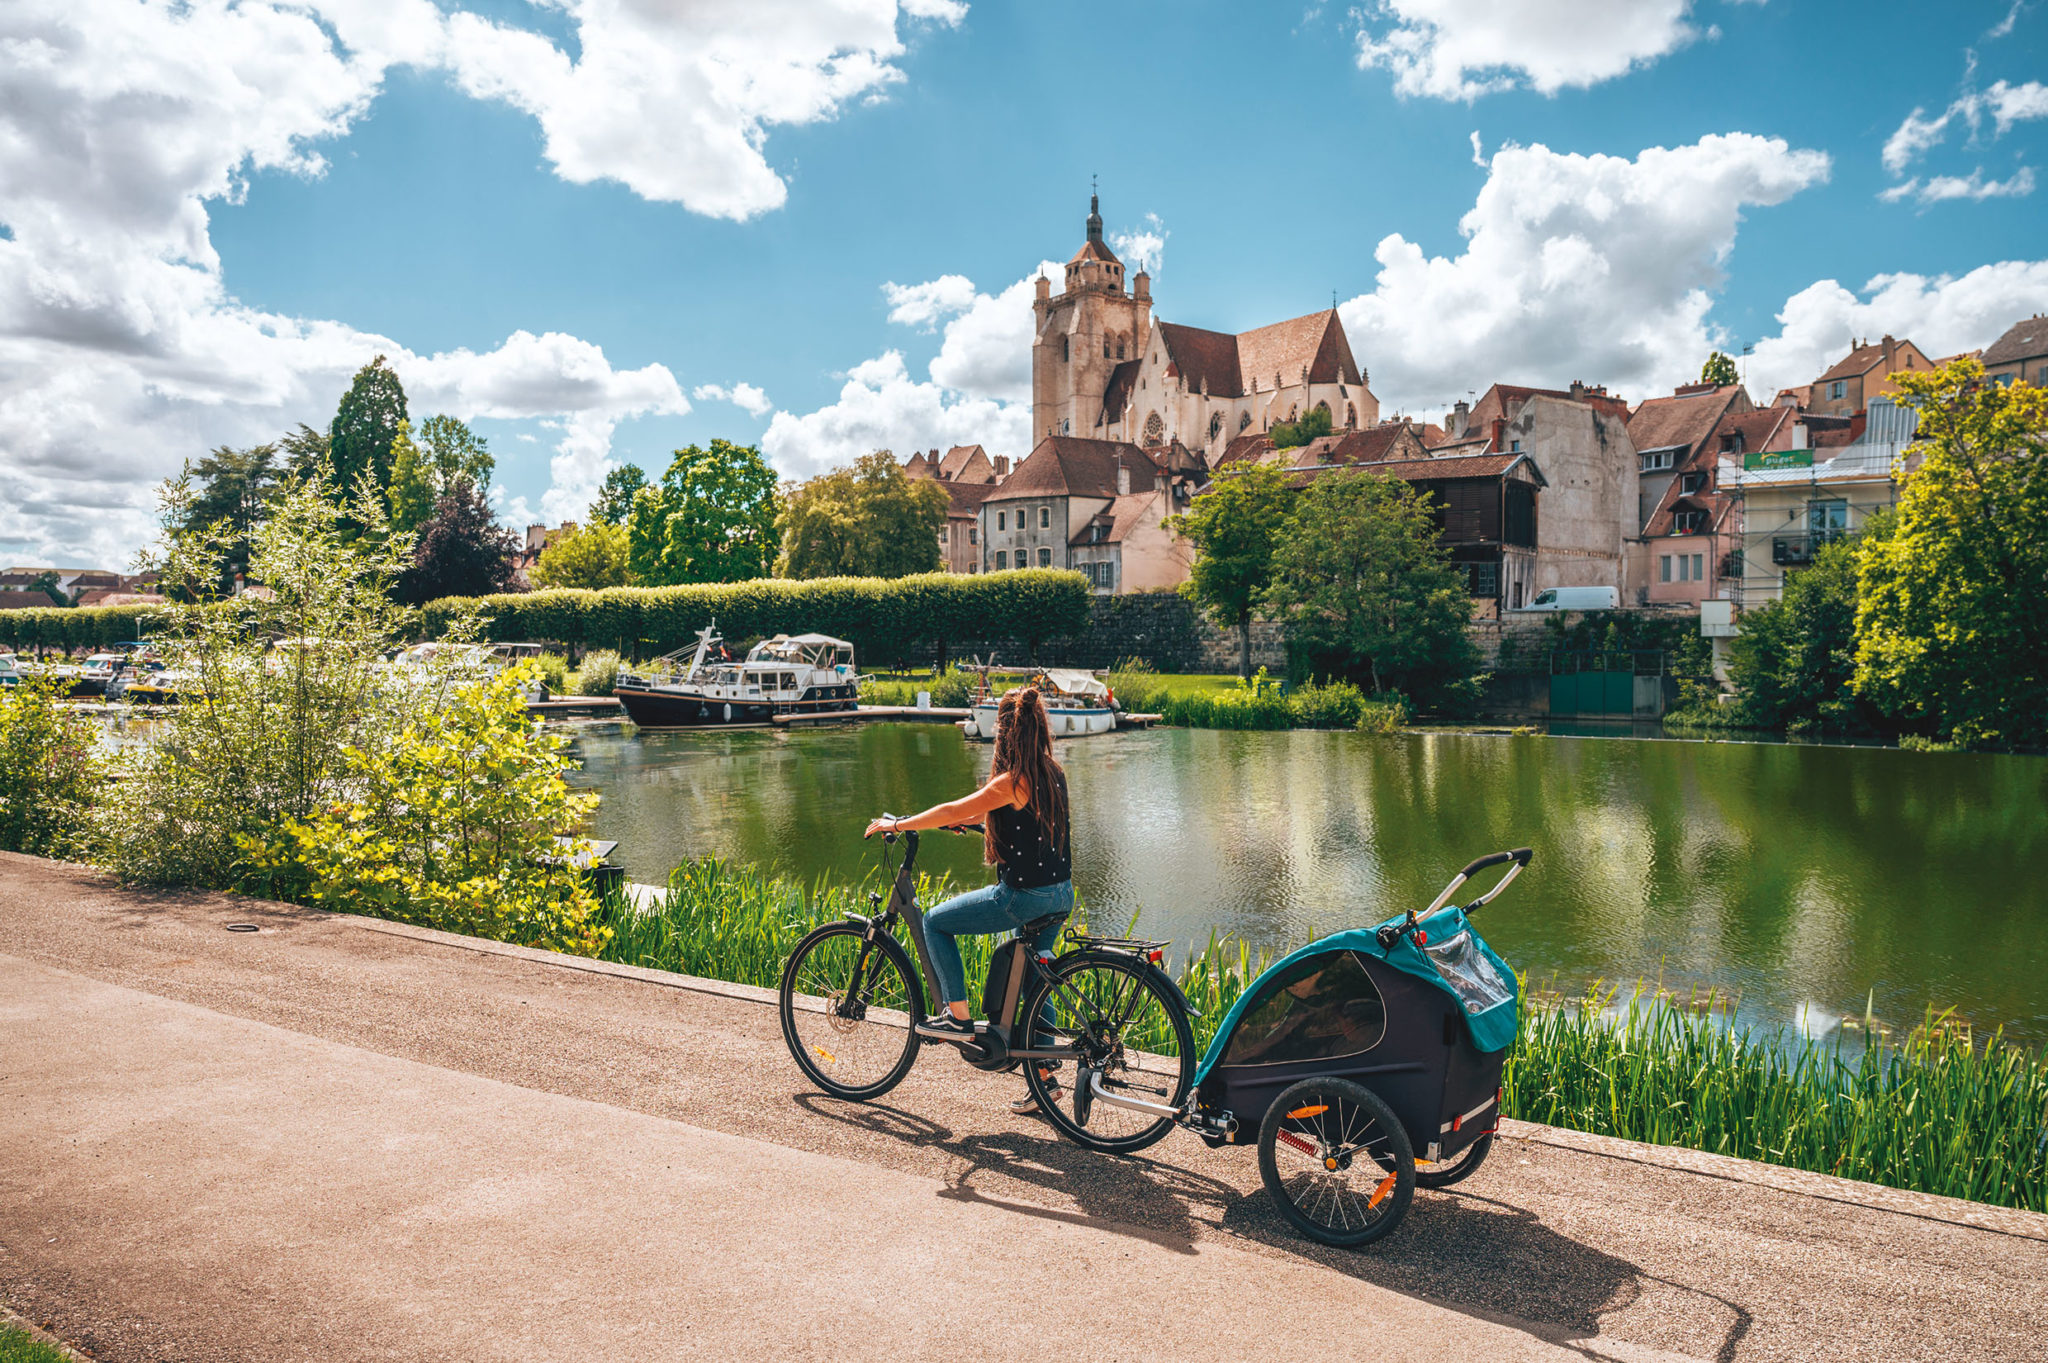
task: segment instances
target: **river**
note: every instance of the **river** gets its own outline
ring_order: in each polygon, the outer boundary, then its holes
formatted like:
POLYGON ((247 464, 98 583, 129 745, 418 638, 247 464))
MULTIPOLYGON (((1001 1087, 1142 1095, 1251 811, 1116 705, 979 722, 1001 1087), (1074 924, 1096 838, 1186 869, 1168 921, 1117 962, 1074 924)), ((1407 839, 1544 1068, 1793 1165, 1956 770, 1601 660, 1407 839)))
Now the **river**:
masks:
MULTIPOLYGON (((1074 804, 1075 880, 1094 925, 1194 943, 1223 932, 1270 951, 1427 903, 1461 864, 1486 851, 1527 844, 1537 852, 1530 872, 1477 919, 1488 940, 1535 985, 1574 991, 1596 980, 1723 992, 1746 1021, 1795 1026, 1819 1036, 1866 1010, 1901 1030, 1932 1004, 2026 1042, 2048 1042, 2048 759, 1828 746, 1418 732, 1390 738, 1312 731, 1244 733, 1169 729, 1061 744, 1074 804)), ((991 756, 944 725, 869 725, 803 732, 649 733, 599 726, 577 732, 585 781, 605 795, 596 824, 636 880, 659 882, 683 858, 713 853, 804 877, 860 877, 875 861, 859 833, 871 813, 914 811, 973 788, 991 756)), ((985 882, 978 838, 927 837, 924 864, 971 885, 985 882)))

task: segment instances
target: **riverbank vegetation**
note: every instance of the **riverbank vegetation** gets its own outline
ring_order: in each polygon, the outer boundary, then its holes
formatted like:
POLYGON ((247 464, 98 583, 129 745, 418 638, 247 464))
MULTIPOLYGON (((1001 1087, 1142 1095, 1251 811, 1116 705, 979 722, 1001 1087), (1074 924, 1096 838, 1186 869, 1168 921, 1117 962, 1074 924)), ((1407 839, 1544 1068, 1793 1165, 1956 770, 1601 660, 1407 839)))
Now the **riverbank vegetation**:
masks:
MULTIPOLYGON (((1625 999, 1598 989, 1577 1000, 1525 1009, 1503 1079, 1503 1110, 1510 1117, 1657 1144, 1679 1146, 1923 1192, 2048 1212, 2048 1053, 1992 1041, 1977 1046, 1932 1015, 1898 1046, 1881 1042, 1852 1057, 1836 1043, 1734 1027, 1711 1011, 1691 1011, 1640 991, 1625 999)), ((607 905, 605 959, 774 989, 794 943, 814 925, 866 910, 866 892, 886 885, 804 884, 706 859, 678 868, 660 900, 641 913, 616 900, 607 905)), ((1269 962, 1236 939, 1214 937, 1179 966, 1179 980, 1195 1010, 1197 1044, 1206 1046, 1228 1009, 1269 962)), ((970 981, 983 977, 993 937, 964 937, 970 981)), ((918 900, 928 904, 948 892, 942 881, 921 880, 918 900)))

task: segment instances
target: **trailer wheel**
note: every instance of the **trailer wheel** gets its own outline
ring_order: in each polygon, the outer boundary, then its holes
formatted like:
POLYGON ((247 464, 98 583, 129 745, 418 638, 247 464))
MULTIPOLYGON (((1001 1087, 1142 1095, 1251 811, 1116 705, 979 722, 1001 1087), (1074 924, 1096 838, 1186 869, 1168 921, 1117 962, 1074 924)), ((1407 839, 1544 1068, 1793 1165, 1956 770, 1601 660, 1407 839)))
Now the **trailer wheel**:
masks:
POLYGON ((1494 1132, 1488 1132, 1480 1137, 1464 1150, 1446 1160, 1434 1162, 1417 1162, 1416 1181, 1419 1186, 1432 1189, 1447 1187, 1463 1180, 1476 1171, 1489 1153, 1494 1139, 1494 1132))
POLYGON ((1357 1083, 1335 1078, 1309 1078, 1284 1089, 1267 1111, 1259 1135, 1259 1162, 1265 1186, 1286 1218, 1307 1237, 1335 1247, 1360 1247, 1389 1233, 1401 1222, 1412 1199, 1416 1174, 1411 1142, 1401 1122, 1382 1099, 1357 1083))

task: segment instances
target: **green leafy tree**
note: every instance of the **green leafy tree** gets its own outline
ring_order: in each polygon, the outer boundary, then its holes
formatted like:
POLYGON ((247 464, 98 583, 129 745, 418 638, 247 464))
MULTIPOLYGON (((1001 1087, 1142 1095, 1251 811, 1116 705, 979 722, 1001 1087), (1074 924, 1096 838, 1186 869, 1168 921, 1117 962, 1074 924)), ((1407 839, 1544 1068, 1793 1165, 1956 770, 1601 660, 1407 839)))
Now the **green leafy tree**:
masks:
POLYGON ((1918 410, 1918 469, 1901 472, 1902 488, 1895 513, 1867 530, 1858 545, 1857 690, 1899 723, 1949 741, 1983 747, 2048 746, 2048 437, 2048 390, 2025 383, 1989 384, 1978 361, 1959 360, 1932 371, 1899 373, 1892 378, 1904 400, 1918 410))
POLYGON ((401 919, 452 932, 595 956, 611 934, 599 921, 599 903, 576 871, 560 863, 563 838, 580 847, 575 837, 598 803, 597 795, 575 792, 563 778, 574 764, 562 754, 568 740, 531 722, 519 689, 531 670, 517 667, 489 680, 452 675, 415 688, 432 702, 408 716, 390 743, 348 750, 346 794, 286 827, 287 858, 306 869, 309 899, 332 909, 401 919))
POLYGON ((70 600, 61 588, 59 576, 54 570, 39 573, 29 584, 27 590, 45 592, 58 607, 70 606, 70 600))
POLYGON ((776 478, 757 448, 713 438, 708 449, 693 445, 677 452, 660 483, 637 491, 628 523, 630 572, 634 581, 648 585, 739 581, 768 576, 776 550, 776 478))
POLYGON ((82 858, 90 844, 91 811, 103 786, 105 761, 100 754, 98 721, 62 704, 69 680, 35 673, 0 692, 0 850, 61 858, 82 858))
POLYGON ((367 471, 381 493, 390 486, 392 446, 408 415, 405 395, 398 377, 381 355, 358 371, 340 403, 329 432, 329 456, 334 486, 351 495, 360 477, 367 471))
POLYGON ((527 575, 535 587, 600 589, 627 585, 628 536, 625 526, 599 521, 556 537, 547 546, 527 575))
POLYGON ((1700 383, 1710 383, 1720 386, 1734 385, 1741 382, 1736 362, 1725 353, 1717 350, 1711 353, 1703 365, 1700 378, 1700 383))
POLYGON ((1269 429, 1268 434, 1276 449, 1287 449, 1306 444, 1315 439, 1332 434, 1333 419, 1328 407, 1319 405, 1296 421, 1277 423, 1269 429))
POLYGON ((144 882, 289 892, 289 887, 252 875, 241 839, 269 840, 288 818, 304 818, 336 795, 345 776, 342 754, 349 746, 373 746, 391 726, 375 660, 401 637, 411 618, 388 594, 409 544, 386 534, 381 497, 360 496, 345 511, 324 484, 287 478, 250 534, 250 571, 268 590, 221 601, 216 591, 233 538, 219 521, 188 531, 191 482, 183 475, 163 488, 165 541, 146 558, 176 604, 163 608, 157 635, 171 671, 186 675, 179 703, 119 755, 119 797, 99 811, 108 857, 122 877, 144 882))
POLYGON ((401 600, 416 604, 448 596, 474 596, 506 590, 511 581, 518 542, 513 533, 497 523, 477 485, 464 479, 439 499, 429 520, 420 528, 412 562, 397 584, 401 600))
POLYGON ((1362 471, 1321 476, 1302 491, 1274 559, 1274 582, 1267 598, 1286 615, 1294 642, 1319 664, 1364 676, 1373 692, 1397 691, 1440 706, 1467 698, 1476 687, 1477 653, 1466 632, 1471 609, 1466 580, 1441 547, 1429 500, 1399 478, 1362 471))
POLYGON ((950 498, 937 481, 908 479, 889 451, 876 451, 859 459, 853 466, 828 472, 799 485, 784 498, 777 522, 782 548, 778 568, 779 575, 796 579, 841 576, 896 578, 941 567, 937 536, 945 524, 950 498))
POLYGON ((1274 555, 1285 530, 1294 497, 1285 473, 1276 466, 1252 463, 1224 468, 1184 515, 1171 518, 1170 529, 1193 544, 1197 553, 1181 593, 1200 608, 1219 627, 1236 629, 1239 637, 1239 676, 1250 676, 1251 620, 1264 592, 1272 585, 1274 555))
POLYGON ((1876 728, 1881 717, 1853 691, 1856 653, 1857 548, 1843 541, 1823 547, 1810 566, 1787 576, 1781 599, 1744 613, 1741 634, 1732 642, 1729 675, 1740 692, 1743 718, 1762 727, 1801 729, 1817 725, 1839 730, 1876 728))
POLYGON ((495 470, 495 461, 484 438, 475 434, 463 421, 445 414, 429 416, 419 428, 418 443, 433 471, 435 494, 443 494, 465 478, 486 491, 490 488, 495 470))
POLYGON ((323 478, 332 483, 334 478, 328 434, 302 423, 276 443, 283 460, 283 474, 302 480, 323 478))
POLYGON ((609 471, 589 512, 591 520, 613 525, 623 525, 631 514, 634 499, 639 490, 647 485, 646 475, 639 466, 630 463, 609 471))
POLYGON ((219 527, 222 547, 220 591, 229 592, 235 575, 247 576, 251 535, 256 525, 265 517, 280 476, 278 445, 264 444, 240 450, 219 446, 188 468, 195 485, 184 514, 188 519, 176 529, 187 532, 219 527))
POLYGON ((428 520, 439 498, 436 473, 426 457, 411 438, 409 422, 401 421, 391 447, 391 477, 387 497, 392 528, 402 532, 414 532, 428 520))

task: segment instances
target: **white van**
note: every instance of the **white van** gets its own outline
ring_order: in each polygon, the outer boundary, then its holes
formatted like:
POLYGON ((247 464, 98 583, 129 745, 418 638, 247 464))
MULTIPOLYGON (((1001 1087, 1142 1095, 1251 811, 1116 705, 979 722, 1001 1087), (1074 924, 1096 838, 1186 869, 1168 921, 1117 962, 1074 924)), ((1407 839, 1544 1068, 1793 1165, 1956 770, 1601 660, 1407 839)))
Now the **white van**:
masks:
POLYGON ((1546 589, 1538 593, 1528 606, 1520 608, 1525 611, 1574 611, 1613 610, 1619 607, 1618 588, 1611 586, 1578 586, 1546 589))

